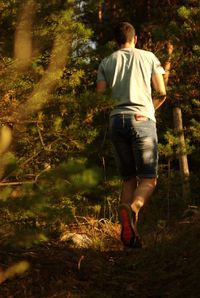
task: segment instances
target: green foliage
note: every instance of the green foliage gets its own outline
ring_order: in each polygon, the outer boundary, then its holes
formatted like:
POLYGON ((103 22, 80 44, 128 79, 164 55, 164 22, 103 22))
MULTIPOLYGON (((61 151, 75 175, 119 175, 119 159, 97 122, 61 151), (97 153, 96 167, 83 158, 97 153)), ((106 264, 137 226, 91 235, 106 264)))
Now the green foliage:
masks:
MULTIPOLYGON (((180 151, 179 140, 179 136, 174 133, 173 131, 169 130, 164 134, 165 144, 160 142, 159 146, 159 150, 160 156, 163 156, 171 160, 172 159, 176 159, 179 157, 180 151)), ((194 145, 190 145, 190 141, 189 138, 187 138, 186 143, 186 145, 184 149, 184 153, 183 151, 180 153, 186 154, 188 155, 192 153, 195 148, 194 145)))
POLYGON ((179 16, 184 19, 189 19, 191 15, 191 10, 190 9, 185 7, 186 6, 181 6, 177 11, 179 16))
POLYGON ((28 184, 23 187, 17 186, 14 188, 8 187, 3 189, 0 194, 1 220, 1 226, 0 233, 2 236, 2 241, 8 243, 12 242, 14 239, 14 244, 30 246, 33 243, 43 241, 48 238, 44 235, 52 235, 52 233, 56 228, 58 233, 61 224, 71 222, 76 214, 76 208, 78 211, 78 205, 75 206, 76 199, 78 196, 83 198, 89 191, 97 185, 101 177, 100 171, 96 168, 87 168, 87 164, 86 160, 79 160, 72 159, 65 163, 61 164, 55 168, 51 170, 44 171, 33 184, 28 184))

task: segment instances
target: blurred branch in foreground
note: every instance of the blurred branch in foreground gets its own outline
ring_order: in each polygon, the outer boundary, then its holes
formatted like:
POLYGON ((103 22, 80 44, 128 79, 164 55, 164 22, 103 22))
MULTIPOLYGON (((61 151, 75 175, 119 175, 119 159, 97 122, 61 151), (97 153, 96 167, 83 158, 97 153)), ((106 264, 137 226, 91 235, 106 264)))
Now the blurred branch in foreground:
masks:
POLYGON ((32 54, 32 43, 33 21, 36 10, 36 6, 34 1, 33 0, 29 0, 23 5, 21 9, 21 13, 19 15, 18 23, 16 27, 15 36, 14 52, 15 60, 15 67, 16 67, 18 71, 23 71, 28 67, 31 62, 32 54))
POLYGON ((9 279, 17 275, 24 274, 22 273, 26 272, 29 268, 30 267, 28 262, 26 261, 23 261, 19 262, 9 267, 7 270, 3 271, 0 272, 0 284, 1 284, 8 279, 9 279))
MULTIPOLYGON (((68 53, 71 46, 71 30, 70 23, 74 12, 70 9, 66 12, 61 11, 55 32, 55 37, 50 55, 50 60, 49 65, 38 83, 34 87, 33 91, 25 103, 18 105, 17 111, 13 111, 9 121, 20 122, 31 118, 32 114, 40 110, 51 94, 57 85, 57 84, 63 73, 64 68, 66 64, 68 53)), ((31 63, 33 50, 32 47, 33 20, 37 9, 35 2, 31 0, 22 5, 15 33, 14 49, 15 59, 13 66, 19 73, 24 72, 31 63)), ((0 179, 2 178, 4 170, 6 157, 5 159, 6 151, 11 142, 12 136, 11 130, 7 125, 0 128, 0 179)))
MULTIPOLYGON (((56 86, 63 73, 63 70, 66 64, 67 56, 71 43, 71 35, 68 23, 71 17, 71 13, 61 15, 57 28, 57 31, 50 57, 50 62, 48 67, 40 81, 36 85, 32 93, 26 102, 19 106, 18 112, 16 116, 17 120, 27 119, 31 114, 39 110, 45 102, 47 102, 49 96, 53 90, 56 86)), ((19 40, 15 40, 16 44, 19 40)))

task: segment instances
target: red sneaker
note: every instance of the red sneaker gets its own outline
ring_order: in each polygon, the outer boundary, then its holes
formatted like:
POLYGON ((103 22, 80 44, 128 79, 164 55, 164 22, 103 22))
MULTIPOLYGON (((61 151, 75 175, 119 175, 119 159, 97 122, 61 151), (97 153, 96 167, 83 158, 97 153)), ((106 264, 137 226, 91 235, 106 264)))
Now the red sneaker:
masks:
POLYGON ((121 240, 125 246, 126 246, 130 247, 131 245, 135 240, 136 235, 135 234, 135 228, 133 220, 132 211, 131 207, 129 205, 125 204, 121 204, 119 207, 119 217, 121 224, 122 227, 121 232, 121 240))
POLYGON ((140 238, 136 231, 135 222, 135 213, 128 204, 121 204, 119 207, 119 217, 121 224, 122 229, 121 230, 121 241, 123 242, 124 246, 134 248, 140 248, 142 247, 142 243, 140 238))

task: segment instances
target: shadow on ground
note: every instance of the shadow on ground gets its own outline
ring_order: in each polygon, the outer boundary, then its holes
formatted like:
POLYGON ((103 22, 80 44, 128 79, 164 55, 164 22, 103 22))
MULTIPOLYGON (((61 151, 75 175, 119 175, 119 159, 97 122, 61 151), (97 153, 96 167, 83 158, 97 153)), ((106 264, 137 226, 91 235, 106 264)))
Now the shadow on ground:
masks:
POLYGON ((128 251, 123 251, 120 242, 106 251, 101 251, 90 248, 86 249, 79 249, 71 248, 64 242, 54 242, 26 250, 21 249, 17 251, 12 249, 8 249, 1 248, 0 254, 1 260, 1 271, 11 264, 23 260, 29 261, 30 269, 25 273, 14 277, 3 282, 0 287, 0 298, 65 298, 70 297, 107 298, 128 297, 143 298, 169 297, 192 298, 200 297, 200 226, 198 221, 192 222, 178 223, 172 227, 159 232, 150 233, 144 236, 144 245, 143 249, 128 251))

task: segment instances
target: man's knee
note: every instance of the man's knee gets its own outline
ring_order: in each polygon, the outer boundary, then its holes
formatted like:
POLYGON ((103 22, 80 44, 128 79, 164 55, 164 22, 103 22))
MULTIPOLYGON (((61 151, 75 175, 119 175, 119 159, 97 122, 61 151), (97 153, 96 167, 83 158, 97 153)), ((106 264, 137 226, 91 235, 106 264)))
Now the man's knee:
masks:
POLYGON ((139 184, 148 186, 149 187, 153 189, 156 187, 157 183, 157 179, 156 177, 154 178, 144 178, 140 179, 140 180, 139 184))
POLYGON ((138 182, 136 177, 130 177, 130 178, 123 180, 123 185, 135 185, 133 186, 137 185, 138 182))

